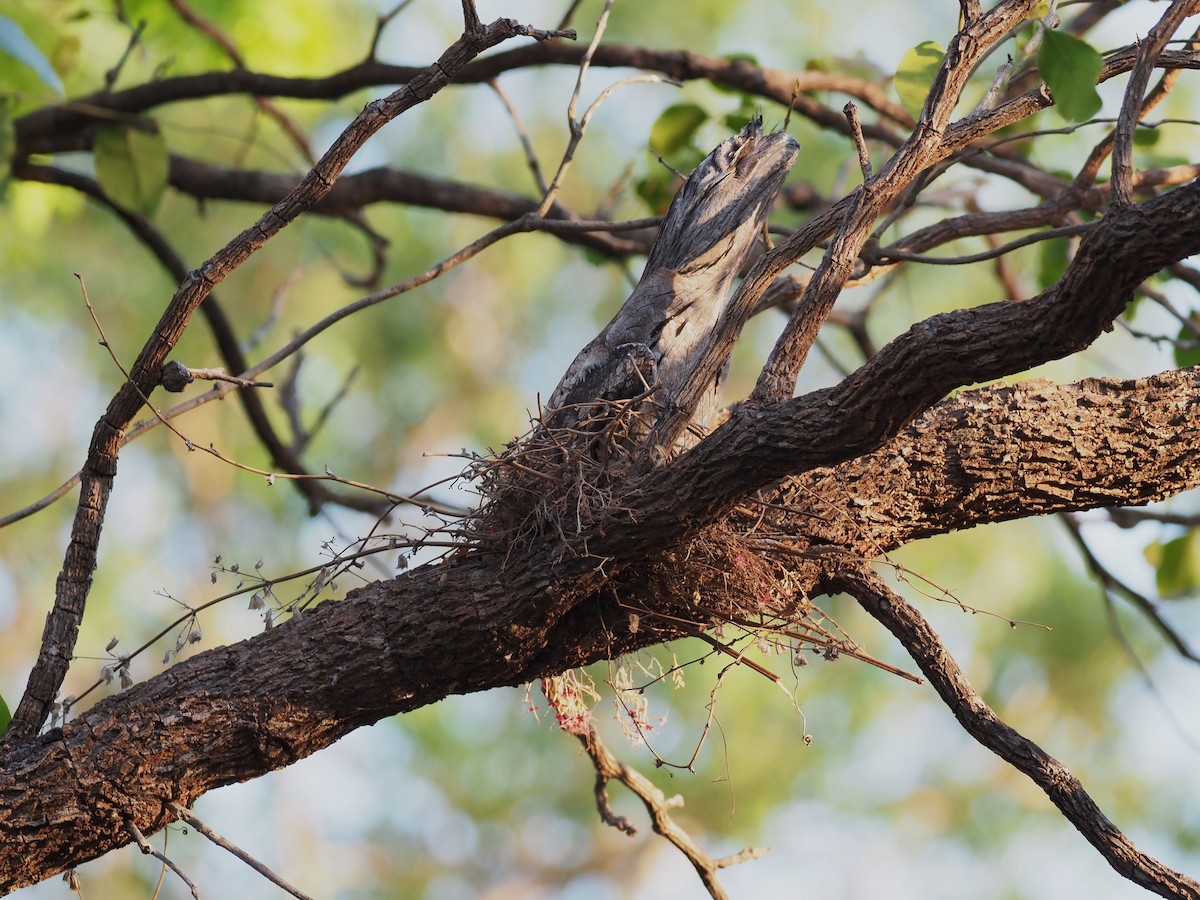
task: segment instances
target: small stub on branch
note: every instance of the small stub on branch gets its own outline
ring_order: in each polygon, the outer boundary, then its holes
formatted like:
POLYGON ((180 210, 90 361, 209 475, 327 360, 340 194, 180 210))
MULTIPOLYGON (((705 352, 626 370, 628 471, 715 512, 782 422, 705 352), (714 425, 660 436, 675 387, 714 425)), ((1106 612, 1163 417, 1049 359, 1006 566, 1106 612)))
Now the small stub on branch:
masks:
POLYGON ((187 366, 177 361, 173 360, 165 363, 160 367, 159 382, 167 392, 180 393, 195 380, 187 366))

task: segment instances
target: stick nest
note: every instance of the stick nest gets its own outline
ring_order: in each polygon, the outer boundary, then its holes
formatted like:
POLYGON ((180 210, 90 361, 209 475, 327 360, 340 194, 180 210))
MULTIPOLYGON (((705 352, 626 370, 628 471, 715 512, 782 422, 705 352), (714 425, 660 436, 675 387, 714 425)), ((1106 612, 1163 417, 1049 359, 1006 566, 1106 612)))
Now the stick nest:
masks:
MULTIPOLYGON (((802 649, 833 658, 843 652, 858 656, 856 644, 806 594, 800 584, 812 582, 803 554, 756 533, 756 516, 743 512, 729 520, 713 523, 685 544, 623 566, 621 560, 601 560, 611 593, 628 616, 628 627, 705 634, 716 628, 719 636, 732 627, 731 640, 756 640, 761 648, 792 652, 800 665, 802 649)), ((586 405, 572 424, 550 427, 542 416, 528 433, 478 462, 475 474, 484 500, 466 535, 477 550, 512 554, 547 540, 558 545, 557 556, 588 557, 587 538, 632 515, 620 505, 624 484, 658 464, 642 442, 652 426, 644 397, 631 401, 597 401, 586 405)))

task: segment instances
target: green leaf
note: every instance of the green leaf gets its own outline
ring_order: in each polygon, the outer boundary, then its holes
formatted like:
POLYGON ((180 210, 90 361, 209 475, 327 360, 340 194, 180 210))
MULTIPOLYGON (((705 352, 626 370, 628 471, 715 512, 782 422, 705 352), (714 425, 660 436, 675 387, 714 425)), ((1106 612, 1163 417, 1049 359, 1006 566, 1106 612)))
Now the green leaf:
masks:
POLYGON ((152 214, 160 202, 168 180, 169 159, 165 141, 159 132, 135 127, 105 126, 98 130, 93 145, 97 177, 106 195, 120 206, 148 215, 152 214))
POLYGON ((1101 109, 1102 102, 1095 85, 1104 64, 1099 53, 1085 42, 1067 34, 1046 29, 1038 54, 1038 68, 1054 99, 1055 107, 1063 118, 1077 122, 1089 119, 1101 109))
POLYGON ((893 80, 895 89, 902 105, 915 119, 919 119, 928 94, 945 55, 943 49, 935 41, 925 41, 906 52, 902 58, 893 80))
MULTIPOLYGON (((4 16, 0 16, 0 56, 8 56, 34 71, 44 83, 60 96, 66 96, 61 80, 47 59, 16 22, 4 16)), ((5 66, 0 66, 0 73, 3 73, 5 66)), ((0 87, 5 82, 0 77, 0 87)))
POLYGON ((0 736, 6 731, 11 720, 11 713, 3 697, 0 695, 0 736))
POLYGON ((1037 279, 1039 285, 1042 289, 1046 289, 1057 282, 1064 274, 1069 262, 1068 252, 1069 242, 1065 239, 1055 239, 1041 242, 1039 247, 1037 279))
MULTIPOLYGON (((1200 365, 1200 346, 1197 346, 1197 339, 1194 332, 1185 325, 1180 328, 1174 352, 1176 365, 1182 368, 1191 367, 1200 365)), ((1194 327, 1200 324, 1200 314, 1193 312, 1190 316, 1190 324, 1194 327)))
POLYGON ((1200 566, 1198 566, 1197 533, 1193 531, 1166 542, 1154 542, 1146 547, 1144 553, 1147 559, 1156 568, 1156 586, 1160 597, 1168 600, 1193 594, 1200 585, 1200 566))
POLYGON ((688 145, 701 125, 710 118, 708 112, 698 105, 693 103, 675 104, 665 110, 651 128, 649 142, 652 149, 660 155, 665 156, 688 145))
POLYGON ((1162 133, 1158 128, 1152 128, 1138 127, 1134 134, 1133 141, 1134 145, 1141 147, 1152 147, 1158 143, 1161 137, 1162 133))
MULTIPOLYGON (((636 182, 635 189, 637 193, 646 203, 652 214, 658 215, 666 212, 674 196, 678 179, 673 171, 656 163, 650 174, 636 182)), ((690 145, 679 149, 665 159, 674 169, 685 173, 689 172, 702 161, 705 155, 700 149, 690 145)))

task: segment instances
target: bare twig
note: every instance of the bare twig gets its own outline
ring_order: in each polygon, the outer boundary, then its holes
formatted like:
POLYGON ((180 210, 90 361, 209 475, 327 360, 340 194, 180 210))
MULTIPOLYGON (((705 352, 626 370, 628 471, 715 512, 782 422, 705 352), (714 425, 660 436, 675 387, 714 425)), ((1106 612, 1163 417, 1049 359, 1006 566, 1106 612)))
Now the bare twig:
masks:
POLYGON ((1139 45, 1137 56, 1124 95, 1113 142, 1112 177, 1112 202, 1114 206, 1126 206, 1133 203, 1132 182, 1132 152, 1134 135, 1143 105, 1143 98, 1152 71, 1161 52, 1185 18, 1196 13, 1200 6, 1199 0, 1175 0, 1139 45))
POLYGON ((669 798, 646 777, 617 758, 601 740, 593 728, 585 735, 578 736, 597 772, 596 795, 602 820, 632 836, 637 830, 625 819, 614 814, 608 804, 605 783, 610 780, 620 781, 641 800, 651 818, 653 830, 668 840, 683 853, 696 870, 709 894, 716 900, 727 900, 728 896, 717 879, 719 869, 764 856, 766 848, 748 848, 736 854, 719 858, 712 858, 682 829, 670 817, 669 810, 682 805, 682 798, 678 796, 669 798))
POLYGON ((1163 617, 1158 605, 1151 598, 1129 586, 1110 571, 1095 554, 1084 538, 1078 521, 1071 514, 1065 514, 1060 517, 1093 574, 1100 582, 1106 594, 1114 592, 1124 597, 1140 611, 1183 658, 1195 663, 1200 663, 1200 659, 1183 638, 1163 617))
POLYGON ((366 59, 369 61, 374 60, 378 51, 378 46, 383 32, 390 23, 409 6, 413 3, 413 0, 402 0, 393 7, 385 12, 381 12, 378 16, 375 29, 366 59))
POLYGON ((312 900, 309 896, 296 888, 261 862, 214 831, 197 818, 192 811, 172 801, 170 807, 180 819, 186 822, 211 841, 234 855, 284 891, 300 900, 312 900))
POLYGON ((860 170, 864 183, 872 179, 872 170, 868 151, 863 133, 857 106, 853 101, 848 101, 842 109, 850 125, 852 137, 856 148, 860 170))
POLYGON ((126 823, 127 829, 133 837, 142 853, 154 857, 172 870, 188 887, 193 898, 200 900, 200 894, 198 888, 173 861, 163 854, 155 850, 148 842, 142 833, 132 821, 126 823))
POLYGON ((752 393, 752 401, 759 403, 779 402, 792 396, 800 371, 818 331, 852 273, 855 260, 870 235, 875 219, 920 173, 943 156, 950 119, 964 85, 987 50, 1007 35, 1011 27, 1023 20, 1033 2, 1002 3, 968 25, 954 37, 932 87, 916 130, 876 176, 859 187, 850 197, 833 238, 792 317, 776 343, 752 393))
POLYGON ((526 161, 538 190, 544 197, 550 192, 545 180, 528 132, 524 125, 516 108, 502 89, 496 79, 490 79, 488 84, 501 101, 513 124, 525 155, 526 161))
POLYGON ((1168 898, 1200 898, 1200 883, 1144 854, 1109 820, 1073 774, 1066 767, 1001 720, 973 688, 936 633, 920 613, 868 568, 842 570, 831 577, 829 587, 853 595, 866 611, 882 623, 908 651, 965 730, 980 743, 1033 780, 1042 789, 1067 820, 1071 822, 1118 873, 1142 887, 1168 898))

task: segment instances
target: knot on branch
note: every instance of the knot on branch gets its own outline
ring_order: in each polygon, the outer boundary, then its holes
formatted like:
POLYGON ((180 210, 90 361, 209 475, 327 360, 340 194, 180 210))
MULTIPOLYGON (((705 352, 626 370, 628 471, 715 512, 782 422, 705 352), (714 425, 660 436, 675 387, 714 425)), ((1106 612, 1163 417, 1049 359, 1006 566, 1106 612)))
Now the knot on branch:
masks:
POLYGON ((176 360, 165 362, 159 369, 158 381, 167 392, 180 393, 195 380, 188 367, 176 360))

